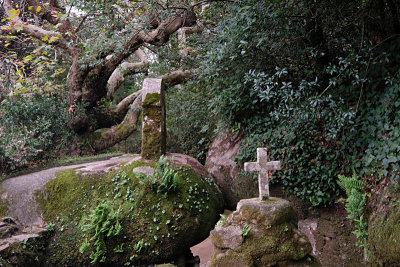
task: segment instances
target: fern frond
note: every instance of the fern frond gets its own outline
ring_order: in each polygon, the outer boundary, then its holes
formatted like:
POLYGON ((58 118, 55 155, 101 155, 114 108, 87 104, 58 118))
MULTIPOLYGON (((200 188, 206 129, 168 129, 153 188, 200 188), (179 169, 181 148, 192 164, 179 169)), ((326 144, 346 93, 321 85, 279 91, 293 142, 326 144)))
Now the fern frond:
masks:
POLYGON ((338 178, 337 182, 340 187, 345 191, 347 196, 351 195, 352 190, 354 190, 361 191, 364 186, 364 182, 358 179, 356 175, 354 173, 352 177, 348 177, 343 175, 338 175, 338 178))

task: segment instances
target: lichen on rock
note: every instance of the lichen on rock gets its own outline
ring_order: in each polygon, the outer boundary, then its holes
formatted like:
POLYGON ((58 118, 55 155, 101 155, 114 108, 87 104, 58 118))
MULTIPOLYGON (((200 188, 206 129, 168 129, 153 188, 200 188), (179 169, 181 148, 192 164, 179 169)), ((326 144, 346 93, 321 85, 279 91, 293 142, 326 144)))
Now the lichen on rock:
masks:
POLYGON ((374 209, 370 217, 368 225, 368 249, 370 253, 370 261, 373 266, 398 266, 400 261, 400 199, 400 192, 397 180, 391 180, 387 178, 382 181, 376 194, 376 203, 374 203, 374 209))
POLYGON ((165 95, 162 80, 160 79, 145 79, 143 86, 142 118, 142 150, 141 154, 144 159, 155 160, 165 153, 166 144, 165 107, 165 95))
POLYGON ((228 217, 223 224, 216 227, 211 233, 211 239, 215 247, 214 254, 210 266, 266 266, 292 264, 307 264, 307 259, 315 262, 313 258, 309 256, 311 252, 311 246, 306 236, 293 226, 291 222, 293 215, 292 207, 288 201, 277 198, 272 198, 267 201, 262 201, 257 198, 241 200, 238 204, 237 210, 228 217))

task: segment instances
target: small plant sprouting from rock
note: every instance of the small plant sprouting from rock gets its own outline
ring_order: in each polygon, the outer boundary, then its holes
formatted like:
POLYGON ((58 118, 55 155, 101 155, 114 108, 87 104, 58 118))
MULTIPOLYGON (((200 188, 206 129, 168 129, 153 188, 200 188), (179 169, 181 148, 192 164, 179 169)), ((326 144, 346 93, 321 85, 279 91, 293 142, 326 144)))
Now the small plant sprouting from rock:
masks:
POLYGON ((226 215, 222 214, 220 214, 220 218, 221 217, 219 221, 216 223, 216 227, 220 227, 223 226, 226 220, 226 215))
POLYGON ((247 225, 245 225, 242 230, 241 234, 243 238, 246 238, 251 230, 251 226, 247 225))
POLYGON ((108 202, 105 202, 98 205, 92 212, 92 213, 87 220, 89 222, 81 227, 82 231, 93 235, 88 241, 87 237, 80 247, 80 252, 83 253, 89 248, 92 241, 94 242, 95 251, 92 251, 90 255, 91 263, 96 263, 97 261, 104 262, 106 258, 105 255, 107 251, 105 240, 110 237, 120 234, 122 228, 119 221, 120 208, 116 212, 108 202))
POLYGON ((46 225, 46 229, 49 231, 51 231, 55 230, 55 224, 54 223, 50 223, 46 225))
POLYGON ((124 252, 123 245, 125 244, 121 244, 112 250, 116 253, 123 253, 124 252))
POLYGON ((175 171, 174 160, 173 158, 168 162, 168 158, 164 156, 161 156, 156 164, 156 167, 153 174, 148 176, 144 176, 143 179, 142 184, 147 185, 152 189, 157 191, 157 193, 163 194, 167 194, 175 191, 178 184, 179 177, 177 172, 175 171))
POLYGON ((141 240, 137 242, 134 246, 134 248, 135 252, 140 253, 140 252, 142 249, 144 242, 144 241, 142 238, 141 240))

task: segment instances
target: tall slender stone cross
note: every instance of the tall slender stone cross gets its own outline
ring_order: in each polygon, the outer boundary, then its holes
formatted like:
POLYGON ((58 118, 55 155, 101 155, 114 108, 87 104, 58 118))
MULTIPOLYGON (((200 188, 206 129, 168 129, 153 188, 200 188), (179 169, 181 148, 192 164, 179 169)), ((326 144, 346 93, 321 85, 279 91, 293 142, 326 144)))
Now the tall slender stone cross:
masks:
POLYGON ((274 161, 268 162, 267 150, 264 148, 257 148, 257 162, 246 162, 244 165, 244 170, 249 172, 252 171, 258 171, 259 192, 259 196, 260 200, 269 200, 269 193, 268 172, 271 170, 281 170, 281 161, 274 161))
POLYGON ((162 79, 154 78, 146 78, 143 83, 142 96, 142 150, 141 154, 142 158, 150 160, 157 160, 161 155, 165 154, 166 146, 166 126, 165 122, 166 118, 165 103, 165 96, 164 87, 162 79))

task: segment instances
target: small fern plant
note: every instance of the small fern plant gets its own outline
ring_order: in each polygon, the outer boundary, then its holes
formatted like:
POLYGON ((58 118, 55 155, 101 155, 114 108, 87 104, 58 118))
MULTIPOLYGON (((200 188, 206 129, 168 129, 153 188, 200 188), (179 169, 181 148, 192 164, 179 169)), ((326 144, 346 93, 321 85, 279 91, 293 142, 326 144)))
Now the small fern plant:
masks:
POLYGON ((157 191, 157 193, 163 194, 167 194, 175 191, 178 185, 179 177, 178 173, 175 169, 174 159, 173 158, 169 161, 167 157, 161 156, 157 162, 154 172, 152 175, 142 177, 142 184, 147 185, 152 189, 157 191))
POLYGON ((120 224, 119 219, 120 208, 115 211, 109 202, 100 203, 93 211, 91 215, 86 219, 87 223, 81 226, 82 232, 87 232, 93 236, 89 240, 86 238, 79 249, 80 253, 84 253, 90 246, 92 242, 95 248, 91 253, 89 257, 92 260, 91 263, 101 262, 105 262, 106 258, 107 249, 106 244, 106 239, 110 237, 119 235, 121 233, 122 227, 120 224))
POLYGON ((347 177, 339 174, 337 182, 340 187, 346 192, 347 198, 341 200, 345 202, 345 208, 348 214, 347 218, 354 224, 355 228, 353 234, 357 237, 357 241, 356 245, 360 247, 365 248, 367 244, 368 232, 368 224, 364 220, 364 209, 366 205, 367 201, 367 194, 362 192, 362 188, 364 187, 364 181, 359 180, 354 170, 352 177, 347 177))

